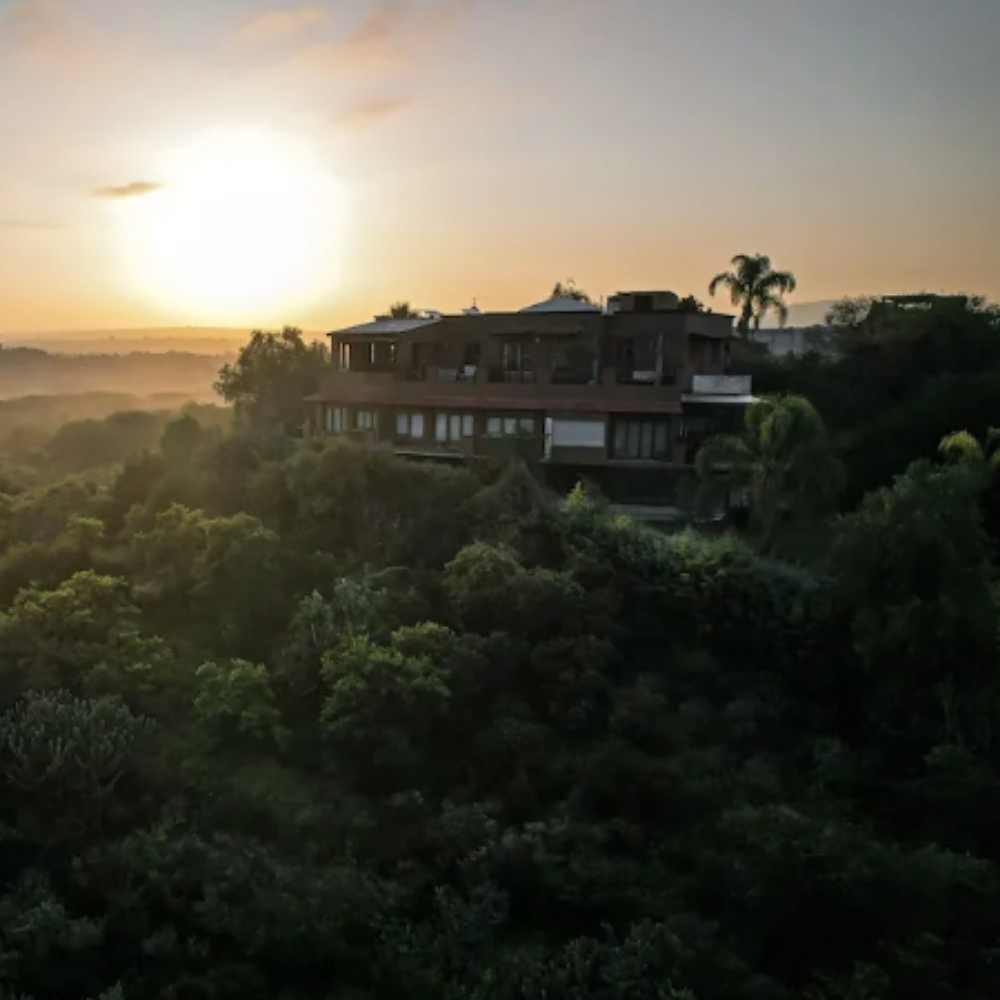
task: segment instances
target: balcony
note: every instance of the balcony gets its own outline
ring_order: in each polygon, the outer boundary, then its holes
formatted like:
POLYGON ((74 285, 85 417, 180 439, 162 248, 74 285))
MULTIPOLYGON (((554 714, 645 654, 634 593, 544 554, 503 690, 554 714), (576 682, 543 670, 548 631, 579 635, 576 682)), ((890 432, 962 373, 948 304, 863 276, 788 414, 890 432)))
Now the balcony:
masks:
POLYGON ((405 380, 410 381, 444 383, 469 382, 476 382, 478 375, 478 366, 473 364, 466 364, 456 366, 422 365, 411 368, 405 374, 405 380))
POLYGON ((531 369, 508 369, 493 365, 489 370, 489 381, 493 383, 516 384, 534 384, 537 380, 536 372, 531 369))
POLYGON ((682 402, 686 404, 697 404, 731 406, 745 406, 757 401, 752 394, 752 377, 748 375, 693 375, 691 381, 691 391, 683 394, 682 402))
POLYGON ((691 386, 691 394, 732 395, 750 395, 752 387, 752 375, 692 375, 691 386))

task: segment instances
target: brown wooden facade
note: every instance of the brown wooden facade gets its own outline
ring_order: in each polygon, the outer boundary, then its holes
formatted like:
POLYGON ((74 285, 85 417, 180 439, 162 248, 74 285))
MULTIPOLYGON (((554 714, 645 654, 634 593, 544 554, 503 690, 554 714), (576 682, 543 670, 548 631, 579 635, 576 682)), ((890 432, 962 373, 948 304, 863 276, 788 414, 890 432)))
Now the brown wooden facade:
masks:
POLYGON ((692 460, 688 428, 700 437, 706 428, 741 416, 739 401, 749 392, 748 379, 741 383, 743 397, 713 395, 714 405, 700 405, 695 376, 727 376, 732 317, 675 310, 607 313, 595 312, 527 312, 425 317, 407 321, 384 319, 330 334, 334 364, 320 391, 312 397, 311 433, 347 434, 409 455, 457 459, 515 454, 546 466, 612 470, 686 468, 692 460))

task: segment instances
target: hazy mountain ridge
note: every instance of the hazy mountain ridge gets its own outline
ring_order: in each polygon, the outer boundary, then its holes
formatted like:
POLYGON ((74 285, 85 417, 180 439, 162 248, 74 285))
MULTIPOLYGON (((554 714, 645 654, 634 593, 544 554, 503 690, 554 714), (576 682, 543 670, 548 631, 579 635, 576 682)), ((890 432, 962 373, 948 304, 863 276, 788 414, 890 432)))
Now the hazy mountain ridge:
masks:
POLYGON ((221 327, 155 327, 157 328, 101 329, 78 331, 13 332, 0 334, 0 342, 6 348, 25 347, 61 354, 79 354, 168 353, 175 352, 207 355, 234 354, 249 336, 249 329, 221 327))
MULTIPOLYGON (((234 355, 247 340, 252 332, 250 328, 204 327, 158 327, 145 328, 74 331, 22 332, 0 333, 0 345, 6 348, 22 347, 43 350, 50 353, 83 355, 98 354, 154 353, 161 354, 174 352, 207 355, 234 355)), ((323 339, 323 332, 306 332, 306 339, 323 339)))
MULTIPOLYGON (((787 327, 806 327, 824 324, 826 315, 834 303, 839 300, 833 299, 788 304, 788 316, 785 325, 787 327)), ((776 328, 780 325, 776 313, 770 312, 761 324, 762 328, 771 329, 776 328)))
POLYGON ((136 352, 121 354, 58 354, 34 348, 5 348, 0 351, 0 399, 36 395, 76 395, 96 392, 148 396, 158 394, 178 394, 195 401, 217 401, 213 384, 221 365, 235 354, 235 350, 224 354, 169 352, 164 353, 136 352))

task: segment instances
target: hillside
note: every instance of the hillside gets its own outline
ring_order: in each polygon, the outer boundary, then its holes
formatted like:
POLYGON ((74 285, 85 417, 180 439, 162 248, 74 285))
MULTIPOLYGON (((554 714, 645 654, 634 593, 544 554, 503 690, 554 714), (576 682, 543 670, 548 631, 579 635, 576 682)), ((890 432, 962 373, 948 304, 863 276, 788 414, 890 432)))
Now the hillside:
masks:
MULTIPOLYGON (((218 327, 156 327, 152 328, 99 329, 84 331, 56 331, 21 333, 0 333, 0 344, 7 348, 24 347, 43 350, 49 353, 76 355, 142 353, 162 354, 175 352, 208 355, 226 355, 235 353, 248 338, 251 331, 246 328, 218 327)), ((321 332, 307 333, 307 339, 318 339, 324 337, 321 332)))
POLYGON ((99 392, 147 396, 159 393, 183 394, 187 400, 210 401, 215 399, 212 384, 220 367, 229 357, 225 354, 200 354, 187 352, 104 354, 57 354, 33 348, 2 348, 0 352, 0 399, 33 395, 54 395, 99 392))

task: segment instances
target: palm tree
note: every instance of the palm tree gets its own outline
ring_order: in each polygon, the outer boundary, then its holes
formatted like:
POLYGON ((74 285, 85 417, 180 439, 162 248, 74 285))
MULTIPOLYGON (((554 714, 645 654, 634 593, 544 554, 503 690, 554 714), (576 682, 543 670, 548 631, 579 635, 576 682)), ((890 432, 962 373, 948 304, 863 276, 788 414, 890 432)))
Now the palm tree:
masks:
POLYGON ((392 318, 399 319, 415 318, 416 314, 408 301, 398 301, 390 305, 389 310, 389 314, 392 318))
POLYGON ((724 504, 734 492, 743 492, 748 497, 752 518, 760 532, 761 548, 766 552, 773 543, 775 530, 784 516, 803 520, 832 509, 844 485, 844 468, 835 454, 823 420, 808 399, 795 395, 764 396, 746 410, 744 435, 718 435, 709 439, 696 454, 695 466, 699 481, 699 505, 704 509, 724 504))
POLYGON ((772 271, 770 257, 762 254, 737 254, 732 259, 733 270, 716 274, 707 288, 713 297, 719 285, 728 286, 733 304, 742 308, 737 327, 744 337, 748 337, 752 322, 754 330, 759 329, 761 319, 771 308, 777 311, 782 326, 787 318, 787 308, 781 296, 796 289, 796 278, 790 271, 772 271))

